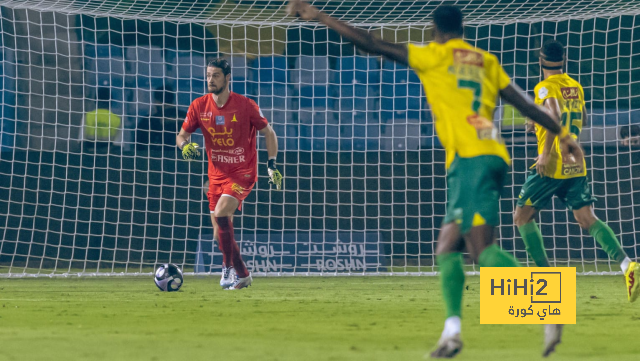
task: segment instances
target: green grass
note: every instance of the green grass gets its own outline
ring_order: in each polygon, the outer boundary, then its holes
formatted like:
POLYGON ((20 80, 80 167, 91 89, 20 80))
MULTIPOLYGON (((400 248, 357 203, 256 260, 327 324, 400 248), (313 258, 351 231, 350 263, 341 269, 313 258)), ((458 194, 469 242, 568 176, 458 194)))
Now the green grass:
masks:
MULTIPOLYGON (((336 277, 314 278, 256 278, 251 289, 233 292, 219 290, 217 277, 201 278, 187 277, 183 289, 176 293, 160 293, 150 277, 114 277, 110 278, 0 279, 0 360, 213 360, 307 361, 315 360, 420 360, 438 339, 444 321, 438 277, 336 277)), ((565 337, 552 360, 637 360, 640 348, 636 335, 640 325, 640 304, 627 304, 622 276, 578 276, 577 325, 566 326, 565 337)), ((468 277, 463 324, 464 349, 458 360, 541 360, 542 327, 534 325, 479 325, 478 277, 468 277)))

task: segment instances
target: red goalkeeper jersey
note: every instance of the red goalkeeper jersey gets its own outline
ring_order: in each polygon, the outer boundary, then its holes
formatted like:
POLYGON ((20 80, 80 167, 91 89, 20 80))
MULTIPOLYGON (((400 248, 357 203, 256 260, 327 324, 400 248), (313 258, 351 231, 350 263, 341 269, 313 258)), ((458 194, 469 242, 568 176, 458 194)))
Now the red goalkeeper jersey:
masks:
POLYGON ((222 107, 218 107, 214 100, 212 94, 207 94, 193 101, 182 127, 186 132, 193 133, 200 127, 204 136, 209 164, 208 175, 211 183, 231 179, 242 184, 253 183, 257 181, 257 166, 256 131, 262 129, 268 125, 268 121, 263 115, 257 104, 252 100, 241 95, 231 92, 228 100, 222 107))

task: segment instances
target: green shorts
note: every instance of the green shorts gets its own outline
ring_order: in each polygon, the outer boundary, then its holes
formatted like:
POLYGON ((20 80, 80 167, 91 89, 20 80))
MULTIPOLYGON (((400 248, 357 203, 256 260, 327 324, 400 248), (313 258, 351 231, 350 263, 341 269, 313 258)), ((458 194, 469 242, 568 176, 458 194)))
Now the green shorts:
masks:
POLYGON ((486 225, 498 226, 500 221, 499 212, 499 200, 508 169, 507 163, 500 156, 486 155, 469 158, 461 158, 456 156, 448 171, 447 178, 447 214, 444 220, 444 224, 455 222, 459 225, 462 234, 466 234, 473 226, 486 225))
POLYGON ((577 210, 583 207, 594 203, 597 199, 592 196, 589 184, 588 178, 585 176, 566 179, 557 179, 546 177, 541 177, 534 168, 530 173, 519 195, 517 206, 522 207, 527 205, 539 210, 544 208, 555 195, 563 201, 569 210, 577 210))

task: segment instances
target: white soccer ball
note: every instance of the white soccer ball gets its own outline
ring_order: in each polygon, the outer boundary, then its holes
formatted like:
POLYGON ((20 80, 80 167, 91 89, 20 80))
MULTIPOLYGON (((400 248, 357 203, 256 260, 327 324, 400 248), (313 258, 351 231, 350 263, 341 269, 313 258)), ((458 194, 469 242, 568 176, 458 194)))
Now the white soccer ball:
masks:
POLYGON ((157 287, 162 291, 170 292, 177 291, 180 289, 183 283, 183 275, 181 269, 177 265, 173 264, 163 264, 155 271, 154 281, 157 287))

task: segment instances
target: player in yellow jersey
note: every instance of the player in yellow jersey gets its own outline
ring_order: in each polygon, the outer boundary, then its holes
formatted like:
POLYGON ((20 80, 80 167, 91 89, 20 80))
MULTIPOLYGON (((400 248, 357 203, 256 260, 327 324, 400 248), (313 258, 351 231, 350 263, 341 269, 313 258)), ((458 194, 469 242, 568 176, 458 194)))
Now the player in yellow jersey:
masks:
POLYGON ((425 46, 396 44, 381 40, 364 30, 355 28, 330 16, 301 0, 291 0, 288 13, 303 19, 320 21, 352 42, 359 48, 370 53, 382 55, 401 64, 408 65, 417 73, 423 84, 434 116, 437 134, 446 151, 448 194, 447 214, 438 237, 437 260, 441 274, 442 290, 447 312, 444 331, 431 357, 454 357, 461 349, 461 304, 465 278, 462 252, 466 250, 481 267, 518 267, 518 261, 496 245, 496 227, 499 223, 499 197, 510 162, 509 154, 492 120, 497 98, 501 96, 528 117, 560 137, 563 151, 582 159, 582 151, 573 138, 550 116, 513 85, 494 55, 473 47, 462 39, 463 31, 462 13, 456 6, 441 6, 433 13, 435 41, 425 46))
MULTIPOLYGON (((543 238, 534 218, 538 211, 546 206, 554 195, 561 199, 573 214, 580 226, 591 234, 613 260, 619 263, 626 279, 626 290, 629 302, 633 302, 638 296, 640 289, 636 278, 640 275, 640 264, 633 262, 627 256, 610 227, 594 215, 593 204, 596 200, 591 194, 585 161, 576 162, 571 160, 565 161, 560 154, 560 149, 557 137, 542 127, 536 125, 536 134, 538 141, 538 159, 521 190, 514 215, 514 221, 523 239, 528 253, 538 267, 548 267, 549 264, 543 244, 543 238)), ((561 126, 577 139, 587 118, 583 87, 562 71, 565 61, 563 44, 555 40, 547 40, 540 49, 540 64, 544 79, 534 89, 536 104, 545 106, 556 118, 561 119, 561 126)), ((551 353, 560 341, 563 325, 547 325, 545 331, 545 342, 544 355, 551 353)))

